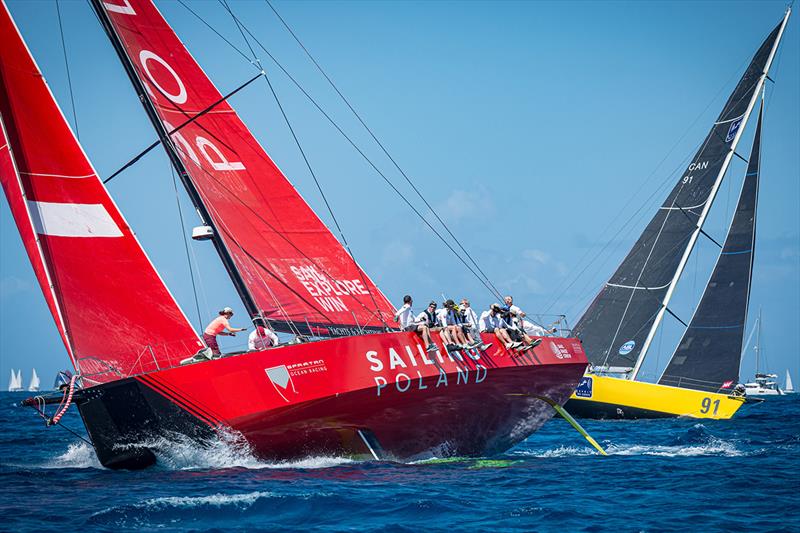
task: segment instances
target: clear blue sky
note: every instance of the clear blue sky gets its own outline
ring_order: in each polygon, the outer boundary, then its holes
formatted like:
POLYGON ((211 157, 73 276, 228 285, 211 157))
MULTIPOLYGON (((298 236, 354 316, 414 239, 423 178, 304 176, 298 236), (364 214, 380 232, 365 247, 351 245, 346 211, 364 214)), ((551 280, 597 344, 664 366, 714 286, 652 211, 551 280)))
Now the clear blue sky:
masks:
MULTIPOLYGON (((498 287, 530 312, 567 313, 572 324, 625 254, 666 194, 661 184, 671 183, 705 134, 753 53, 784 12, 784 2, 276 2, 276 7, 447 221, 498 287), (628 225, 623 222, 644 206, 628 225)), ((490 296, 270 63, 261 55, 359 261, 393 302, 409 291, 419 304, 433 298, 470 296, 476 308, 490 304, 490 296)), ((771 73, 778 83, 768 88, 757 248, 750 323, 761 305, 766 319, 764 349, 771 371, 790 370, 800 381, 800 43, 795 13, 771 73)), ((104 34, 85 2, 61 2, 80 138, 99 173, 105 177, 156 138, 104 34)), ((26 381, 34 365, 47 383, 68 361, 4 201, 0 204, 0 377, 7 378, 10 368, 23 368, 26 381)), ((169 286, 193 321, 197 321, 168 161, 159 148, 108 186, 169 286)), ((404 190, 400 180, 263 2, 230 2, 239 17, 404 190)), ((235 96, 232 102, 263 145, 324 220, 330 219, 263 81, 235 96)), ((9 0, 11 11, 63 109, 73 119, 54 2, 9 0)), ((251 77, 254 68, 177 3, 158 1, 158 6, 223 93, 251 77)), ((204 321, 226 304, 238 310, 234 322, 245 323, 244 311, 209 243, 192 243, 202 278, 200 305, 204 321)), ((703 241, 690 262, 671 307, 687 320, 715 261, 715 246, 703 241)), ((732 165, 705 229, 722 240, 745 168, 738 161, 732 165)), ((668 317, 643 370, 651 375, 664 366, 681 333, 679 323, 668 317)), ((230 18, 217 2, 187 2, 241 49, 246 48, 230 18)), ((752 353, 743 366, 743 378, 753 375, 752 353)), ((749 150, 753 122, 741 146, 749 150)))

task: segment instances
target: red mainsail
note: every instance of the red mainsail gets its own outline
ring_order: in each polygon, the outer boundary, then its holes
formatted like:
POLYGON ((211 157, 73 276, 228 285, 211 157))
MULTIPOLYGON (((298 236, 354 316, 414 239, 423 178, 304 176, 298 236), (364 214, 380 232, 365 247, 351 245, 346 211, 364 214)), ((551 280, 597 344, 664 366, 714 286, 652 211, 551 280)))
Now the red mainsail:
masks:
MULTIPOLYGON (((223 102, 170 136, 189 176, 257 307, 278 329, 307 328, 329 335, 344 335, 384 326, 393 313, 392 305, 360 268, 277 167, 227 102, 223 102)), ((102 5, 124 50, 167 132, 172 131, 222 98, 221 94, 205 74, 150 0, 103 0, 102 5)))
POLYGON ((3 2, 0 11, 0 180, 27 252, 52 314, 75 367, 91 384, 106 382, 171 364, 197 352, 203 345, 166 287, 99 179, 69 127, 3 2))

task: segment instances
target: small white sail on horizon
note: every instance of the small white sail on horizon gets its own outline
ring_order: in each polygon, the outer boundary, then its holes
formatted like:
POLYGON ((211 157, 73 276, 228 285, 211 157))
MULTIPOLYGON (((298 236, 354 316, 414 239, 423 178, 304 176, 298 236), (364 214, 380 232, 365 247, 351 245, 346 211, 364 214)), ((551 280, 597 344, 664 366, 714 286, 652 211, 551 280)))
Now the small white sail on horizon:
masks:
POLYGON ((21 374, 21 369, 15 372, 14 369, 11 369, 11 375, 9 383, 8 392, 15 392, 23 390, 21 374))
POLYGON ((786 369, 785 382, 785 386, 783 392, 786 394, 791 394, 795 393, 795 392, 789 371, 790 370, 786 369))
POLYGON ((32 376, 29 384, 28 391, 31 392, 38 392, 40 388, 40 379, 37 374, 34 367, 32 370, 32 376))

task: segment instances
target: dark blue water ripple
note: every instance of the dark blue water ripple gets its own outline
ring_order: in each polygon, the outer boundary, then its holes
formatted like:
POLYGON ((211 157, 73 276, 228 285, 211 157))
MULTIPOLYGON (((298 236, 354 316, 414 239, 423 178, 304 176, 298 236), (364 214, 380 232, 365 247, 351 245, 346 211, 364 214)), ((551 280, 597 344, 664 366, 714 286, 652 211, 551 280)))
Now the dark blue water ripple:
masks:
MULTIPOLYGON (((424 530, 625 531, 745 530, 800 531, 800 498, 797 491, 800 468, 800 397, 775 398, 759 405, 745 406, 734 421, 669 420, 585 422, 585 426, 612 455, 600 458, 564 421, 554 420, 526 442, 492 461, 465 460, 406 464, 358 462, 334 458, 312 458, 292 464, 263 464, 235 445, 222 444, 206 449, 181 441, 158 442, 160 465, 144 472, 111 472, 100 467, 90 448, 61 428, 46 429, 33 412, 15 405, 25 394, 0 393, 0 531, 82 530, 119 531, 138 529, 168 531, 202 530, 415 531, 424 530)), ((81 431, 81 422, 73 409, 63 420, 67 426, 81 431)))

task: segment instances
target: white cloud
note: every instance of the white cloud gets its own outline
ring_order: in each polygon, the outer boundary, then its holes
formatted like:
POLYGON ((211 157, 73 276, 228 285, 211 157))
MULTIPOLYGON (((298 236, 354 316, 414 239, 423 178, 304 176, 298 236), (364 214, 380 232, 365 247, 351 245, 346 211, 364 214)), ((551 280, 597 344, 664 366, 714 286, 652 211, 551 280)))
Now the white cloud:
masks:
POLYGON ((382 263, 385 265, 403 266, 411 264, 413 262, 415 254, 415 249, 410 243, 401 241, 392 241, 384 245, 382 253, 382 263))
POLYGON ((29 291, 32 287, 30 283, 14 276, 9 276, 0 280, 0 298, 4 299, 15 295, 29 291))
POLYGON ((480 186, 470 190, 454 189, 441 205, 440 203, 436 208, 438 214, 452 230, 458 235, 457 229, 452 224, 466 220, 475 220, 493 216, 495 212, 495 208, 491 199, 491 195, 484 187, 480 186))

